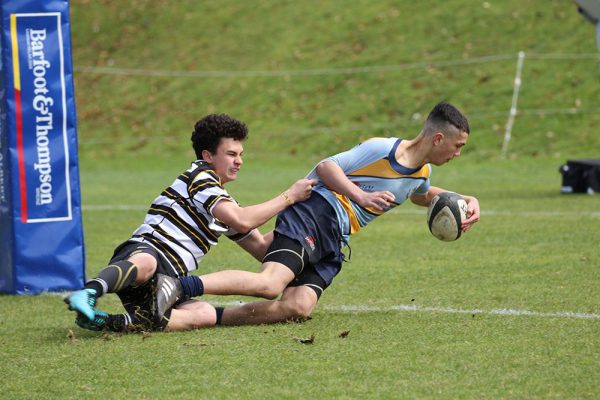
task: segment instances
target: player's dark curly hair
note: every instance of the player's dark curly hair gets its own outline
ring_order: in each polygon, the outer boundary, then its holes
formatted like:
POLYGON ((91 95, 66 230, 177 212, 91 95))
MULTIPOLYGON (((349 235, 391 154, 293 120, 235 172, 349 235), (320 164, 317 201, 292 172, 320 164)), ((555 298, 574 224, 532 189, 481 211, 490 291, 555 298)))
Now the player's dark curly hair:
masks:
POLYGON ((215 154, 218 146, 222 138, 231 138, 240 141, 246 140, 248 133, 248 128, 244 123, 224 114, 210 114, 196 122, 191 138, 193 146, 197 159, 202 159, 202 150, 208 150, 211 154, 215 154))
POLYGON ((437 132, 441 132, 445 134, 455 134, 461 131, 465 132, 469 135, 470 131, 469 124, 467 118, 456 108, 452 105, 446 102, 439 102, 432 110, 428 116, 423 131, 424 134, 429 134, 437 132))

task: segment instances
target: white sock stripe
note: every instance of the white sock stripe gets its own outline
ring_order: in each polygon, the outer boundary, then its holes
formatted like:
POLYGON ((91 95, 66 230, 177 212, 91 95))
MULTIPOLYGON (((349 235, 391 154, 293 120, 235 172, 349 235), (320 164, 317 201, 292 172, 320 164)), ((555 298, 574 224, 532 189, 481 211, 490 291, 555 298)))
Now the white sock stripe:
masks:
POLYGON ((103 279, 99 278, 95 278, 91 280, 90 281, 90 282, 93 281, 99 282, 103 289, 103 293, 106 294, 108 291, 108 286, 106 282, 103 279))

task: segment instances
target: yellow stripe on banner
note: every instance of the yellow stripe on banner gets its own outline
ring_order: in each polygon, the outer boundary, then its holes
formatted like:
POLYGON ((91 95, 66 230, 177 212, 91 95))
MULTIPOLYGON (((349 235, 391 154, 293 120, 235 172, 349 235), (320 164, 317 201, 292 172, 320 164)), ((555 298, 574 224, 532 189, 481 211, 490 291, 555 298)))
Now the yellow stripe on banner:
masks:
POLYGON ((21 90, 20 83, 19 55, 18 47, 17 32, 17 27, 16 14, 10 14, 11 35, 12 51, 13 65, 14 85, 16 90, 21 90))
POLYGON ((361 229, 359 222, 353 209, 350 203, 350 201, 347 197, 337 193, 333 192, 334 194, 345 210, 349 218, 350 226, 351 229, 350 234, 353 234, 357 232, 361 229))

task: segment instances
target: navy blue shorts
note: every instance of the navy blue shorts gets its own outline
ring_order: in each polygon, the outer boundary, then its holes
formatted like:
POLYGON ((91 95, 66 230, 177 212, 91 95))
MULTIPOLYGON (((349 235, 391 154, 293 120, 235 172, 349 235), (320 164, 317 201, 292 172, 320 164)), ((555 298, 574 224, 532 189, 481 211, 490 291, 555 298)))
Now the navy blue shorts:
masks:
POLYGON ((342 239, 336 213, 330 204, 318 193, 313 192, 308 200, 294 204, 279 214, 274 232, 299 242, 308 254, 308 264, 297 278, 289 286, 298 286, 304 284, 299 279, 311 280, 311 274, 316 273, 322 280, 322 290, 329 286, 341 269, 344 256, 341 250, 342 239))

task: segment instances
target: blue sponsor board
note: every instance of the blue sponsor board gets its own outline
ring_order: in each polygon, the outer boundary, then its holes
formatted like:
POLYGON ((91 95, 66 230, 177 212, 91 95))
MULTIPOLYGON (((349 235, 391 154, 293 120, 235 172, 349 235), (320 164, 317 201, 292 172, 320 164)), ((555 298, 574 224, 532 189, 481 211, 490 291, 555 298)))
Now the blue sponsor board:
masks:
POLYGON ((19 183, 24 185, 25 200, 22 204, 21 217, 25 222, 40 222, 58 220, 67 220, 71 218, 71 206, 68 163, 69 161, 66 119, 66 95, 62 41, 60 26, 60 12, 46 14, 16 14, 14 18, 14 31, 19 60, 21 114, 20 129, 17 133, 21 138, 23 160, 18 162, 25 168, 24 180, 19 183), (21 118, 24 114, 30 118, 21 118))
POLYGON ((84 279, 84 253, 78 172, 76 122, 72 76, 69 24, 68 1, 20 0, 3 0, 1 4, 2 49, 1 82, 1 150, 0 170, 3 178, 1 195, 5 195, 5 203, 0 196, 1 248, 0 265, 0 291, 12 293, 38 293, 44 291, 69 290, 82 287, 84 279))
MULTIPOLYGON (((8 149, 7 118, 6 104, 4 100, 6 89, 4 83, 4 74, 0 73, 0 177, 0 279, 0 288, 7 288, 11 287, 13 280, 13 233, 14 231, 11 219, 12 215, 11 191, 8 164, 9 153, 8 149)), ((0 56, 0 72, 4 69, 2 64, 3 58, 0 56)))

